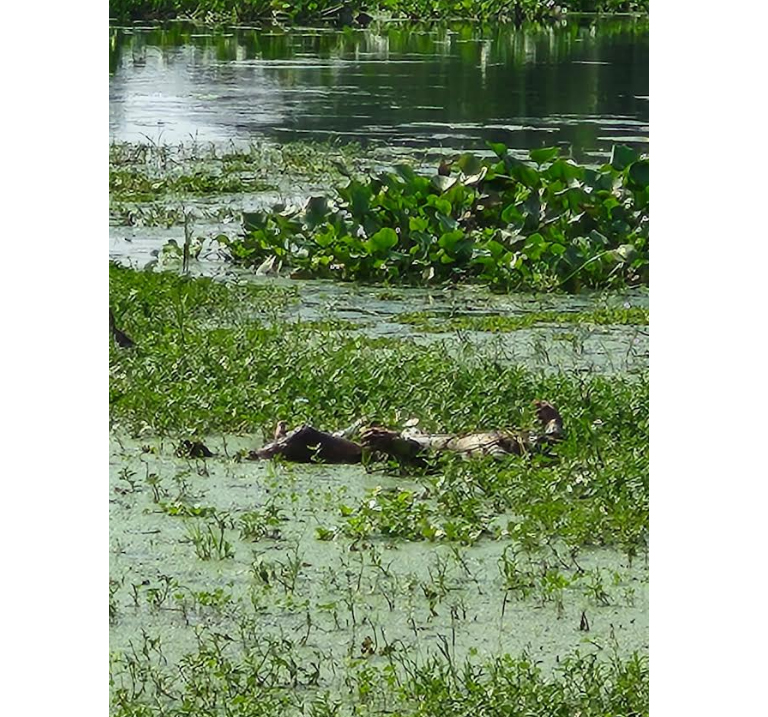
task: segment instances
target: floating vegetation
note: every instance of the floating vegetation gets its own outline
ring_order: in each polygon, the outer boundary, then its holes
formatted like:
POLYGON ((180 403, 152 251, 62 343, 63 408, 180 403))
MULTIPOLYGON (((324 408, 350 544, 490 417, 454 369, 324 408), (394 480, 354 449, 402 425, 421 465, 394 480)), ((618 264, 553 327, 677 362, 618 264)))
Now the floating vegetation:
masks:
MULTIPOLYGON (((619 146, 604 167, 581 167, 552 149, 534 150, 525 163, 497 144, 493 156, 447 156, 433 177, 416 161, 383 173, 356 148, 318 145, 170 146, 150 143, 110 146, 111 220, 135 226, 183 226, 142 272, 110 264, 110 712, 113 717, 234 715, 260 717, 387 715, 646 715, 648 711, 647 604, 648 493, 648 374, 627 366, 614 376, 599 375, 602 363, 647 345, 646 291, 609 291, 648 282, 648 158, 619 146), (368 423, 456 435, 494 429, 530 430, 537 425, 533 399, 551 400, 564 416, 564 438, 541 453, 469 460, 430 453, 418 467, 383 461, 346 466, 242 460, 271 437, 277 422, 331 430, 368 423), (218 265, 222 280, 189 276, 211 268, 209 245, 192 234, 192 223, 238 224, 244 207, 265 206, 264 189, 299 198, 342 184, 337 193, 311 197, 304 207, 246 213, 241 236, 219 239, 216 253, 242 266, 218 265), (502 291, 608 289, 599 296, 497 297, 473 282, 502 291), (280 277, 283 266, 302 276, 378 283, 378 289, 312 281, 299 287, 280 277), (531 327, 543 329, 509 336, 467 336, 467 331, 504 332, 531 327), (395 285, 440 285, 438 290, 395 289, 395 285), (574 355, 574 369, 566 370, 558 357, 574 355)), ((556 5, 532 0, 379 0, 363 3, 151 0, 111 0, 112 17, 190 17, 207 22, 272 19, 364 25, 369 11, 429 19, 444 15, 510 20, 559 15, 561 9, 632 10, 648 3, 616 0, 565 0, 556 5)), ((163 47, 202 31, 220 60, 240 58, 238 43, 193 25, 172 23, 159 33, 163 47)), ((130 237, 159 244, 174 232, 137 232, 130 237)), ((324 46, 329 53, 360 33, 345 31, 324 46)), ((254 41, 244 57, 262 52, 254 41)), ((290 52, 306 52, 301 39, 290 52)))
POLYGON ((490 143, 497 158, 489 161, 468 153, 444 162, 432 177, 419 175, 406 164, 363 181, 352 179, 332 197, 314 196, 300 209, 279 205, 271 211, 244 213, 244 233, 237 238, 219 237, 235 263, 254 266, 273 256, 302 275, 364 281, 422 283, 480 281, 500 290, 525 289, 578 291, 581 287, 604 288, 648 283, 648 257, 649 159, 624 146, 615 146, 609 163, 593 170, 561 157, 557 147, 529 151, 532 164, 513 158, 504 144, 490 143))
POLYGON ((151 201, 169 195, 197 195, 267 191, 276 188, 260 178, 231 174, 218 174, 202 170, 197 171, 193 174, 157 177, 135 170, 110 170, 109 185, 111 197, 124 202, 151 201))
POLYGON ((413 326, 423 332, 440 332, 465 330, 491 332, 508 332, 532 327, 540 324, 551 325, 582 325, 605 326, 627 325, 634 326, 647 326, 649 322, 649 309, 636 307, 598 309, 591 311, 534 311, 512 315, 489 314, 485 315, 451 315, 446 312, 427 311, 402 313, 397 316, 397 322, 413 326))
MULTIPOLYGON (((364 337, 334 322, 279 323, 259 321, 260 310, 291 299, 272 286, 247 287, 111 267, 112 301, 134 334, 141 351, 110 350, 110 413, 113 424, 133 432, 180 436, 202 436, 221 431, 256 433, 251 448, 272 431, 279 418, 333 430, 361 419, 395 427, 412 416, 424 431, 460 433, 500 428, 522 428, 535 426, 532 400, 546 398, 557 406, 565 420, 565 438, 550 456, 510 457, 502 461, 434 459, 434 475, 428 471, 420 479, 427 488, 427 501, 411 488, 368 495, 358 506, 339 507, 342 519, 338 526, 323 525, 322 537, 330 540, 338 531, 352 540, 380 536, 473 543, 482 536, 510 535, 519 540, 557 534, 576 544, 619 544, 635 550, 647 542, 648 450, 648 374, 609 377, 578 373, 544 374, 466 349, 458 360, 450 360, 440 344, 419 345, 409 340, 364 337), (513 511, 515 515, 498 522, 503 511, 513 511)), ((155 504, 172 516, 209 517, 190 500, 173 502, 155 474, 148 474, 155 504)), ((278 513, 266 511, 241 519, 240 530, 255 538, 278 530, 278 513)), ((202 528, 193 536, 200 550, 224 549, 222 534, 202 528)), ((126 494, 136 481, 125 472, 126 494)))
POLYGON ((362 176, 363 153, 355 143, 342 146, 328 143, 295 142, 282 145, 270 143, 256 143, 220 146, 195 142, 173 145, 150 143, 113 142, 110 146, 110 215, 113 223, 134 226, 171 226, 183 224, 190 209, 186 204, 195 199, 194 212, 198 219, 228 223, 242 216, 242 206, 204 205, 200 200, 226 195, 255 194, 282 189, 275 183, 278 176, 284 184, 283 188, 339 182, 347 175, 362 176))

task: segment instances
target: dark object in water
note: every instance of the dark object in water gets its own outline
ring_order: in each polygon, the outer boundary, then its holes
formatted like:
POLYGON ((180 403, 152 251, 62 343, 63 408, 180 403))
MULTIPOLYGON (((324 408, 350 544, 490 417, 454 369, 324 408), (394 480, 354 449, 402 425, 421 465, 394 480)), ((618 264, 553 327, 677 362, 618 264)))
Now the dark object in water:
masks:
POLYGON ((362 446, 343 437, 320 431, 306 424, 285 434, 284 422, 280 422, 276 433, 277 439, 258 451, 252 451, 247 455, 250 460, 269 459, 279 455, 288 461, 306 463, 315 461, 329 463, 359 463, 362 458, 362 446))
POLYGON ((585 611, 582 611, 580 622, 579 630, 587 632, 590 630, 589 622, 585 611))
POLYGON ((372 22, 374 18, 369 14, 363 11, 355 17, 355 24, 360 27, 365 28, 372 22))
POLYGON ((181 441, 175 452, 177 457, 186 458, 208 458, 214 455, 202 442, 185 439, 181 441))
POLYGON ((115 342, 122 348, 131 348, 135 346, 135 342, 126 334, 116 327, 114 316, 111 307, 109 312, 110 322, 110 331, 115 342))
POLYGON ((364 454, 390 457, 405 463, 420 464, 428 453, 448 451, 466 456, 489 455, 500 457, 507 455, 521 455, 559 441, 563 438, 563 425, 561 416, 551 403, 544 401, 535 401, 537 416, 543 427, 543 432, 534 432, 499 430, 462 435, 450 434, 428 434, 412 429, 399 432, 379 426, 369 426, 360 432, 360 443, 349 440, 348 436, 359 426, 333 434, 321 431, 306 425, 287 433, 284 420, 279 423, 275 433, 275 440, 261 449, 248 454, 248 459, 257 460, 282 456, 285 460, 294 462, 359 463, 364 454))

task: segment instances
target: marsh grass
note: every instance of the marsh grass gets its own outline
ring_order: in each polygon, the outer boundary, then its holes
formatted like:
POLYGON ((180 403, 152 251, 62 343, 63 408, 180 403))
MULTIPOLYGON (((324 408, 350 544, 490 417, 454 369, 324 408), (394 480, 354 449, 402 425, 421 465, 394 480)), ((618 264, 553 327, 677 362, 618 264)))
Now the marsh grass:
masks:
MULTIPOLYGON (((358 504, 342 505, 338 526, 322 524, 316 534, 331 541, 339 532, 358 541, 374 537, 473 543, 483 536, 505 537, 532 548, 545 536, 559 536, 572 545, 617 545, 633 555, 648 544, 648 377, 545 373, 498 361, 469 347, 450 363, 441 344, 420 345, 408 340, 367 338, 317 323, 267 325, 254 320, 260 310, 287 306, 292 293, 272 287, 245 287, 111 267, 112 301, 138 343, 139 351, 111 350, 110 412, 113 425, 137 432, 153 431, 160 435, 204 435, 216 432, 246 432, 268 435, 279 418, 332 430, 360 419, 397 426, 404 411, 418 419, 423 430, 458 433, 492 427, 535 427, 531 402, 539 397, 552 401, 562 412, 567 430, 565 439, 547 455, 466 461, 451 456, 436 459, 428 470, 413 475, 427 490, 430 500, 422 500, 415 489, 373 492, 358 504)), ((279 532, 278 514, 255 512, 239 526, 254 539, 279 532)), ((163 510, 193 511, 173 505, 168 488, 146 468, 153 499, 163 510)), ((194 538, 200 552, 213 554, 217 533, 205 530, 194 538)))
POLYGON ((191 174, 178 174, 171 176, 153 176, 140 170, 130 169, 110 169, 109 185, 111 199, 123 202, 149 202, 168 196, 173 196, 248 193, 268 191, 277 188, 258 177, 251 177, 233 173, 223 174, 201 169, 191 174))
MULTIPOLYGON (((346 695, 332 696, 331 691, 318 689, 323 656, 317 653, 313 659, 299 659, 293 641, 253 637, 241 640, 212 631, 200 632, 197 649, 184 655, 177 670, 168 665, 160 640, 144 633, 130 651, 110 654, 110 680, 112 687, 111 712, 115 717, 164 715, 170 717, 233 714, 266 717, 289 715, 392 715, 428 717, 485 714, 524 714, 538 717, 579 714, 585 717, 647 714, 649 678, 648 659, 636 654, 597 661, 594 655, 575 652, 565 657, 553 673, 545 672, 533 657, 525 653, 515 657, 506 654, 485 662, 454 661, 447 646, 442 654, 418 660, 406 653, 379 645, 382 658, 357 657, 349 660, 344 677, 346 695)), ((375 653, 374 643, 369 637, 362 643, 375 653)))
POLYGON ((606 442, 641 448, 647 435, 647 376, 624 377, 571 374, 542 374, 463 347, 462 355, 450 360, 441 344, 418 345, 414 341, 349 335, 318 323, 265 326, 255 318, 286 307, 296 294, 273 286, 228 286, 211 281, 133 271, 111 266, 111 300, 118 316, 139 344, 139 352, 111 350, 111 418, 132 430, 148 426, 159 434, 186 430, 188 435, 202 435, 215 431, 270 431, 278 419, 286 417, 293 426, 305 421, 334 430, 362 417, 391 424, 404 409, 420 419, 423 430, 471 431, 483 427, 532 426, 532 399, 547 397, 563 411, 572 439, 565 444, 583 453, 606 442))
POLYGON ((143 627, 110 657, 111 712, 114 717, 205 715, 421 715, 527 714, 644 715, 648 710, 648 658, 615 650, 597 626, 607 612, 635 602, 633 575, 617 562, 605 569, 591 546, 613 546, 631 558, 648 553, 648 375, 606 377, 587 373, 540 373, 465 346, 452 360, 442 344, 420 345, 405 339, 374 339, 352 334, 349 325, 280 321, 294 305, 296 293, 269 283, 254 287, 110 267, 111 301, 116 317, 138 342, 133 351, 110 348, 110 413, 113 424, 141 435, 149 444, 170 435, 113 475, 123 502, 142 502, 154 525, 184 524, 180 537, 196 570, 146 575, 142 566, 131 565, 110 582, 109 621, 119 631, 133 621, 143 627), (268 436, 278 418, 335 430, 362 416, 394 426, 413 415, 424 430, 457 432, 499 426, 534 427, 533 398, 550 399, 564 413, 566 438, 548 453, 500 460, 438 456, 418 471, 378 463, 354 469, 367 486, 314 487, 303 496, 298 477, 336 467, 270 464, 247 467, 269 497, 224 507, 212 482, 223 467, 227 482, 241 467, 226 451, 206 460, 211 474, 199 482, 188 460, 173 454, 179 439, 241 430, 268 436), (484 595, 500 640, 513 612, 533 608, 558 630, 572 630, 593 654, 561 653, 552 670, 525 654, 506 655, 501 647, 482 660, 462 643, 475 627, 472 602, 476 593, 484 595), (153 629, 166 630, 182 629, 189 642, 169 656, 153 629), (387 621, 403 619, 395 638, 387 621), (426 555, 422 566, 409 561, 408 555, 426 555))
POLYGON ((469 315, 452 315, 433 311, 409 312, 400 314, 396 317, 397 322, 413 326, 420 331, 429 333, 434 332, 461 331, 508 332, 532 327, 540 324, 606 326, 628 325, 633 326, 647 326, 649 322, 649 309, 634 307, 629 308, 606 308, 589 311, 535 311, 513 315, 505 315, 493 314, 477 316, 469 315))
POLYGON ((326 185, 340 182, 347 176, 362 176, 363 166, 370 161, 357 144, 340 145, 318 142, 299 142, 282 145, 270 143, 231 144, 223 146, 194 142, 176 144, 112 142, 109 154, 110 182, 110 213, 113 224, 168 227, 184 224, 187 211, 181 204, 193 204, 198 219, 226 223, 241 219, 242 208, 214 202, 223 195, 255 194, 283 189, 295 192, 296 187, 326 185), (279 176, 282 186, 274 183, 279 176))
POLYGON ((186 522, 187 539, 194 547, 195 554, 202 560, 225 560, 234 558, 235 553, 233 544, 226 537, 227 528, 232 528, 232 520, 227 514, 216 512, 208 517, 210 518, 190 519, 186 522))

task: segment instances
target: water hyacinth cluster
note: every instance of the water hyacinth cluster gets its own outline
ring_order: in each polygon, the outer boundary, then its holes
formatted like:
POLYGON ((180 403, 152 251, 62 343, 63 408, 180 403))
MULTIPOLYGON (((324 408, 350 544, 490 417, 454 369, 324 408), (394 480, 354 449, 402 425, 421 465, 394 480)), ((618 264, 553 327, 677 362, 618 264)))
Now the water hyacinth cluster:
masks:
POLYGON ((434 176, 423 176, 405 163, 361 181, 352 179, 333 196, 314 196, 301 209, 278 205, 270 211, 244 213, 244 232, 237 238, 219 237, 234 262, 255 266, 272 257, 297 270, 298 276, 379 282, 433 283, 448 281, 479 281, 501 290, 536 289, 576 291, 583 287, 602 288, 648 283, 649 158, 625 146, 614 146, 609 163, 597 168, 582 166, 562 156, 558 147, 530 150, 530 163, 515 158, 502 143, 490 143, 494 158, 481 158, 469 152, 443 162, 434 176))

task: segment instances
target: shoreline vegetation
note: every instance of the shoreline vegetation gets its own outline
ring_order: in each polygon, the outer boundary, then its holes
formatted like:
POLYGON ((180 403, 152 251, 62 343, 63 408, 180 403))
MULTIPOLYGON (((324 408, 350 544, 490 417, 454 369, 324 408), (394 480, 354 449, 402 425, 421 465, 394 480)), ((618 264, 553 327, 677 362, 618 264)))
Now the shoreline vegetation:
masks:
POLYGON ((110 19, 117 21, 154 21, 187 20, 212 24, 229 23, 332 24, 338 26, 366 27, 373 19, 384 19, 417 21, 462 20, 506 22, 516 23, 557 21, 572 13, 627 14, 648 14, 650 0, 366 0, 340 2, 334 0, 178 0, 109 0, 110 19))

